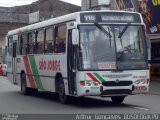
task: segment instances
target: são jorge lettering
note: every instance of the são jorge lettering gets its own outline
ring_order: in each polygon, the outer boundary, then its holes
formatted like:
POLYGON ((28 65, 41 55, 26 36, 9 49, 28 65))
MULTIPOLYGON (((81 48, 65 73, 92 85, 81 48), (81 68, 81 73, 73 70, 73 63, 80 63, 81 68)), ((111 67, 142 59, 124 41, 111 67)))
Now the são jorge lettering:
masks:
POLYGON ((60 71, 60 60, 47 60, 41 59, 39 62, 39 70, 43 70, 54 71, 60 71))

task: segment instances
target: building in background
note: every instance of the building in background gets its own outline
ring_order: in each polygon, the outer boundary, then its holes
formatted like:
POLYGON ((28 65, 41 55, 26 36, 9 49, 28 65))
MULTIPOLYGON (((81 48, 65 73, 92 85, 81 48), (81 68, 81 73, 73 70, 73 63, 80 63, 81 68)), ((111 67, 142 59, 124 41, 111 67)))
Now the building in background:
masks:
POLYGON ((110 0, 82 0, 81 10, 83 11, 92 10, 106 10, 110 9, 110 0))
POLYGON ((109 10, 107 9, 118 10, 116 9, 123 10, 121 9, 125 10, 134 11, 134 5, 132 0, 82 0, 82 6, 81 10, 83 11, 88 10, 109 10))
POLYGON ((7 33, 9 30, 17 28, 22 26, 27 25, 28 21, 28 15, 29 11, 26 11, 28 10, 21 8, 23 9, 19 9, 19 7, 13 7, 9 8, 5 7, 0 7, 0 63, 6 62, 5 61, 4 55, 2 55, 4 51, 5 45, 5 37, 7 33))
POLYGON ((24 26, 28 24, 32 24, 32 23, 41 21, 52 18, 56 17, 70 13, 80 11, 81 9, 80 7, 72 4, 57 0, 40 0, 38 1, 33 3, 29 5, 20 6, 14 7, 0 7, 0 63, 5 63, 5 56, 4 52, 5 44, 5 37, 8 31, 14 29, 24 26), (3 47, 3 51, 2 49, 3 47))

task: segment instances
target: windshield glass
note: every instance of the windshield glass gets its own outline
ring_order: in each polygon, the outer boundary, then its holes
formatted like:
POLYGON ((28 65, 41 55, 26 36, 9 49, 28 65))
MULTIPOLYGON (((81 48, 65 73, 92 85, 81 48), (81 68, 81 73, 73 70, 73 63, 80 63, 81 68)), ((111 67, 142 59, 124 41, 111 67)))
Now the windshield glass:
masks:
POLYGON ((96 23, 93 25, 87 25, 79 26, 80 32, 80 40, 79 61, 79 67, 80 69, 91 70, 97 70, 101 69, 106 70, 113 70, 120 69, 118 70, 129 69, 141 69, 146 67, 144 43, 144 33, 142 28, 144 28, 141 26, 121 25, 101 25, 96 23))
POLYGON ((126 25, 122 26, 114 26, 115 34, 116 45, 117 51, 116 49, 117 55, 117 64, 119 69, 141 69, 146 67, 146 59, 145 61, 146 55, 145 46, 144 37, 144 33, 142 27, 143 26, 133 26, 126 25))

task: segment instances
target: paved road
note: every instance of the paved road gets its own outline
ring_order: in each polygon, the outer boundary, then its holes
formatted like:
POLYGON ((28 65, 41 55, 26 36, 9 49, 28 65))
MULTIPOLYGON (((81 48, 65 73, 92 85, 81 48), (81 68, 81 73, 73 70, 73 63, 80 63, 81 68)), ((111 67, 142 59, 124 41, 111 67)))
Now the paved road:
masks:
POLYGON ((44 92, 37 93, 39 94, 35 96, 25 96, 20 93, 20 87, 18 86, 13 85, 4 77, 0 76, 0 113, 12 113, 17 114, 22 113, 27 114, 31 113, 32 114, 55 114, 60 113, 71 114, 73 113, 78 114, 89 113, 87 114, 96 113, 106 114, 113 113, 160 113, 160 103, 159 105, 160 100, 160 96, 156 95, 138 95, 130 96, 126 98, 123 104, 119 105, 114 105, 109 98, 97 98, 99 97, 93 98, 84 98, 76 99, 76 98, 72 100, 72 104, 68 105, 64 105, 58 102, 58 100, 57 96, 52 93, 44 92))

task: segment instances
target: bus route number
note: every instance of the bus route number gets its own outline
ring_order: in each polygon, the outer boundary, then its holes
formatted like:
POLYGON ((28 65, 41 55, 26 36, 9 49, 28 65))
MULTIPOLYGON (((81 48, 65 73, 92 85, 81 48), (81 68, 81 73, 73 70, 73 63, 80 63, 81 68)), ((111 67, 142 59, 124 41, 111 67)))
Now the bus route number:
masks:
POLYGON ((92 22, 96 21, 96 19, 94 15, 85 15, 84 17, 86 22, 91 22, 92 20, 92 22))

